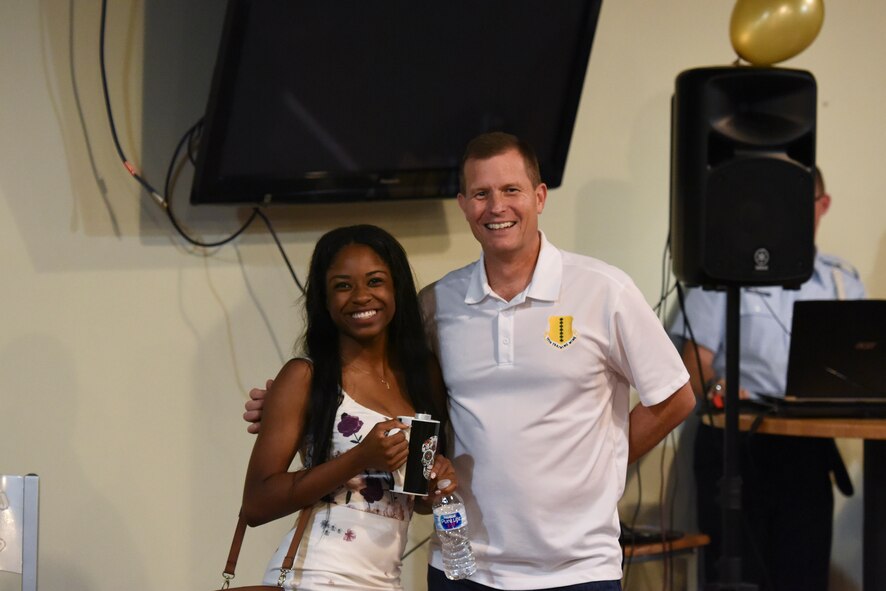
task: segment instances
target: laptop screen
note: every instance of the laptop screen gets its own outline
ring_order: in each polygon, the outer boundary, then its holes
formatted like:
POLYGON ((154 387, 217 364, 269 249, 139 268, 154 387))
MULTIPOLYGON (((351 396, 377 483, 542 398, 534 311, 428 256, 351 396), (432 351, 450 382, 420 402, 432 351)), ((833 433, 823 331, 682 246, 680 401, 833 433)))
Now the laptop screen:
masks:
POLYGON ((871 400, 886 401, 886 300, 860 300, 822 301, 796 301, 794 307, 787 377, 787 398, 801 400, 835 400, 858 401, 871 400))

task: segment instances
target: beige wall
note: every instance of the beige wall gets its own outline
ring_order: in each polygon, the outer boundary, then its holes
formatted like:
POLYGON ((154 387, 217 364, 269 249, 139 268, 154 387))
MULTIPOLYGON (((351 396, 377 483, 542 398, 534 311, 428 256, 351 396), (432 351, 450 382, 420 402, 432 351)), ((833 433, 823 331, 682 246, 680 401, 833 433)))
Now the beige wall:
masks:
MULTIPOLYGON (((213 588, 225 558, 251 442, 239 417, 246 390, 275 374, 300 330, 296 291, 269 235, 258 226, 234 244, 204 254, 182 246, 163 216, 116 160, 103 108, 98 73, 99 0, 4 0, 0 5, 0 260, 3 272, 0 341, 0 473, 38 472, 42 482, 40 579, 42 588, 93 591, 116 589, 213 588)), ((551 193, 542 227, 560 247, 604 258, 631 273, 651 303, 657 298, 667 225, 669 101, 675 75, 688 67, 728 64, 734 57, 726 34, 732 2, 608 0, 603 8, 563 186, 551 193)), ((834 202, 820 236, 820 247, 854 262, 873 297, 886 298, 886 174, 879 145, 886 129, 883 113, 886 5, 878 0, 829 3, 823 31, 811 49, 784 65, 812 70, 819 82, 818 160, 825 170, 834 202)), ((112 1, 109 14, 108 67, 116 120, 127 156, 158 186, 177 138, 202 112, 211 66, 195 67, 187 51, 176 52, 192 34, 159 17, 186 12, 200 3, 112 1), (146 47, 168 50, 165 60, 145 60, 146 47)), ((365 220, 384 225, 402 239, 423 285, 479 253, 453 200, 423 204, 407 212, 398 204, 273 209, 270 214, 300 275, 316 236, 331 226, 365 220)), ((835 550, 838 573, 857 580, 860 567, 860 499, 838 504, 835 550)), ((249 533, 238 581, 255 581, 286 524, 281 522, 249 533)), ((212 208, 184 216, 211 239, 238 225, 242 212, 212 208)), ((658 497, 658 453, 645 460, 643 502, 648 514, 658 497)), ((407 589, 419 589, 424 557, 416 552, 407 573, 407 589)), ((212 49, 219 15, 201 20, 188 11, 212 49)), ((853 476, 860 475, 860 444, 842 441, 853 476)), ((622 509, 633 510, 636 480, 633 476, 622 509)), ((684 524, 692 505, 683 497, 677 519, 684 524)), ((419 522, 414 538, 427 532, 427 521, 419 522)), ((857 589, 859 584, 847 579, 838 588, 857 589)))

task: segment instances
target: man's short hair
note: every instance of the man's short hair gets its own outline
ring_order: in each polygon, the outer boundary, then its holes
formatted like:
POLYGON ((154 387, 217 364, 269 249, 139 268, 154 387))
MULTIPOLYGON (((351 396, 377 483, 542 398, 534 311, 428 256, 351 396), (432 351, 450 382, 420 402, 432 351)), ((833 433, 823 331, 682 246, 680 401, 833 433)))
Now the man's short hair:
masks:
POLYGON ((463 195, 466 191, 464 170, 466 162, 471 159, 484 160, 497 156, 515 149, 523 159, 526 172, 534 188, 541 184, 541 179, 538 161, 534 151, 528 143, 514 135, 502 132, 487 132, 475 137, 468 143, 462 158, 459 174, 460 191, 463 195))

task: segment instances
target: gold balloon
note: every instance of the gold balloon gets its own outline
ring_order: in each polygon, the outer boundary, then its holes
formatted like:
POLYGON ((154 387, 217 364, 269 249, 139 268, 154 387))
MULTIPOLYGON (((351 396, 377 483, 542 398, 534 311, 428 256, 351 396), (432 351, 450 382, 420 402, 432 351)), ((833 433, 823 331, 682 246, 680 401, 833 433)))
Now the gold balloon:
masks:
POLYGON ((800 53, 812 43, 818 34, 823 24, 824 12, 823 0, 737 0, 731 16, 730 27, 730 36, 733 47, 740 57, 751 64, 760 65, 770 65, 790 58, 800 53))

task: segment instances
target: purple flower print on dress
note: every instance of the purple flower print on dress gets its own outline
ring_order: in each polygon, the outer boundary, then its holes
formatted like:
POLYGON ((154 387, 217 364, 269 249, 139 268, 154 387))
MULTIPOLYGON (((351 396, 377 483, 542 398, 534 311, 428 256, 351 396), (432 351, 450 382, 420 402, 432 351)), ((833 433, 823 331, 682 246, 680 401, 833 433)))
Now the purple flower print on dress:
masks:
POLYGON ((344 533, 343 539, 348 542, 352 541, 356 538, 356 534, 353 530, 349 529, 344 533))
POLYGON ((342 413, 340 422, 337 426, 337 429, 343 436, 348 437, 358 432, 363 425, 363 421, 356 416, 345 413, 342 413))
POLYGON ((366 478, 366 486, 360 492, 366 502, 371 503, 381 500, 384 493, 381 480, 378 478, 366 478))

